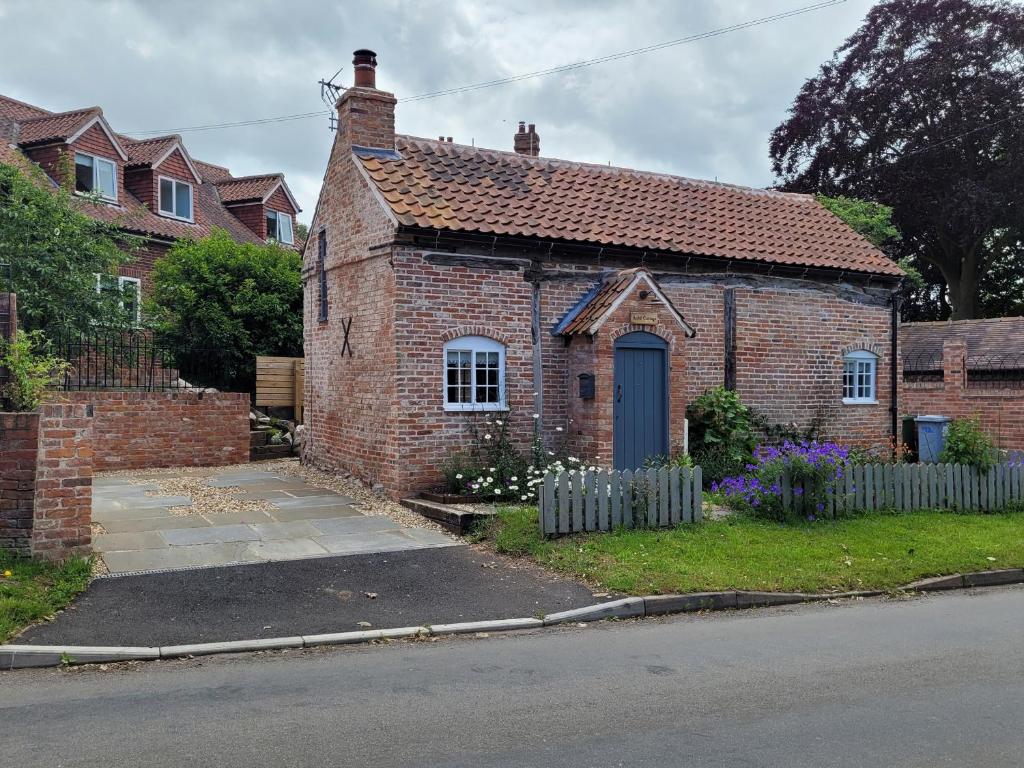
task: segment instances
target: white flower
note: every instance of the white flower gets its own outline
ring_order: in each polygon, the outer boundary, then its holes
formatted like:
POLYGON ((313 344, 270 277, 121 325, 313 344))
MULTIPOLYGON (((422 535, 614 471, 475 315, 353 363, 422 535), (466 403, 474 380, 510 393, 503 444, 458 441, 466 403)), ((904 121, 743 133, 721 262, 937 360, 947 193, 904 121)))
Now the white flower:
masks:
POLYGON ((559 427, 556 427, 556 431, 559 432, 560 432, 564 431, 562 427, 561 426, 557 426, 559 427))
POLYGON ((511 482, 515 482, 518 480, 517 476, 512 476, 510 479, 511 482))
POLYGON ((494 493, 500 495, 502 492, 503 491, 499 488, 495 488, 497 489, 494 489, 494 493))
POLYGON ((484 439, 487 440, 491 440, 492 436, 489 433, 484 435, 484 439))
POLYGON ((486 477, 486 483, 488 483, 488 484, 493 482, 493 478, 491 476, 487 476, 489 477, 486 477))
POLYGON ((503 424, 502 420, 496 420, 495 424, 496 423, 499 427, 500 426, 503 424))
POLYGON ((483 483, 484 481, 483 477, 481 476, 482 477, 478 477, 476 482, 479 483, 483 483))
POLYGON ((553 456, 555 455, 553 451, 549 451, 547 452, 549 456, 553 456))
POLYGON ((460 473, 455 475, 455 479, 459 480, 463 479, 463 475, 460 473))
POLYGON ((569 462, 573 462, 574 463, 579 462, 579 459, 575 457, 569 455, 568 460, 569 462))
POLYGON ((489 471, 493 473, 494 472, 496 472, 496 468, 494 467, 489 467, 489 471))
POLYGON ((477 490, 479 487, 479 485, 474 483, 471 487, 473 488, 471 489, 477 490))
POLYGON ((521 496, 521 500, 525 501, 526 499, 527 501, 528 496, 524 494, 524 495, 521 496))
POLYGON ((509 488, 510 491, 515 491, 519 490, 518 486, 516 485, 510 485, 509 488))
POLYGON ((532 416, 533 419, 538 419, 540 418, 540 414, 536 413, 535 412, 532 416))

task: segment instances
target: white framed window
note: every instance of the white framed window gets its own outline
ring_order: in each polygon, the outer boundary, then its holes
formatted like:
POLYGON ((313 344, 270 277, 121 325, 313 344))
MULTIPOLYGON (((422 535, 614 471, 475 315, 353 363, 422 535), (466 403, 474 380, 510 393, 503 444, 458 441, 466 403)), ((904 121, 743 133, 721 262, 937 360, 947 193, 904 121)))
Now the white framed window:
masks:
POLYGON ((117 293, 119 306, 132 318, 137 325, 141 319, 141 282, 139 278, 120 276, 95 274, 96 280, 96 291, 99 296, 117 293))
POLYGON ((162 216, 193 222, 193 189, 192 185, 182 181, 161 176, 159 180, 159 212, 162 216))
POLYGON ((98 194, 104 199, 117 202, 117 173, 116 164, 112 161, 85 153, 75 152, 75 192, 83 194, 98 194))
POLYGON ((499 342, 482 336, 463 336, 447 342, 444 346, 445 381, 444 386, 444 410, 458 411, 473 410, 502 410, 506 409, 505 394, 505 347, 499 342))
POLYGON ((292 216, 288 214, 270 209, 266 209, 266 216, 267 239, 290 245, 294 243, 292 216))
POLYGON ((847 404, 870 403, 877 403, 877 356, 866 350, 858 350, 849 353, 844 357, 843 380, 843 402, 847 404))

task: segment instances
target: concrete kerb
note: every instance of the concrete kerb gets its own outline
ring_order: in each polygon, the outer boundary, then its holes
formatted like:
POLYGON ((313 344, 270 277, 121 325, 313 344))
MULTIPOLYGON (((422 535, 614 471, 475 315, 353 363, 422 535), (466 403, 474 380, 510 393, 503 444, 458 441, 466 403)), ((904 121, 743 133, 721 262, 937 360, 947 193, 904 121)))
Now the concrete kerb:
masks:
MULTIPOLYGON (((572 622, 589 622, 609 619, 636 618, 691 612, 727 610, 878 596, 884 594, 880 589, 827 594, 729 591, 624 598, 547 615, 543 618, 517 618, 284 637, 155 647, 123 647, 0 645, 0 671, 20 668, 178 658, 205 655, 293 649, 372 642, 381 640, 536 629, 572 622)), ((915 581, 897 590, 922 592, 1024 583, 1024 569, 1005 569, 937 577, 915 581)))

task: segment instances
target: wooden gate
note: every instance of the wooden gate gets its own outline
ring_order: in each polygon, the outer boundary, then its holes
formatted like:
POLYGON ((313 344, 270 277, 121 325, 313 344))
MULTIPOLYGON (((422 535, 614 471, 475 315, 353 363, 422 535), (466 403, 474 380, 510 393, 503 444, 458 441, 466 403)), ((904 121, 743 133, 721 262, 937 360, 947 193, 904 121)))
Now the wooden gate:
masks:
POLYGON ((303 422, 304 358, 256 356, 256 406, 294 407, 296 424, 303 422))

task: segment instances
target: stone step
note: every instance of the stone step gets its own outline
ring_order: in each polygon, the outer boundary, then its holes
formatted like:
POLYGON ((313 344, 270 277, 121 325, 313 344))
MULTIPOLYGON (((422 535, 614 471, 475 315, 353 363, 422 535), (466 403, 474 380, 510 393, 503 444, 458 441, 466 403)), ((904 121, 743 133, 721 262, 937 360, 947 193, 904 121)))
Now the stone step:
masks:
POLYGON ((403 506, 424 516, 436 522, 446 529, 460 535, 470 532, 477 524, 493 516, 495 511, 472 510, 461 509, 451 505, 434 502, 418 498, 407 498, 400 501, 403 506))
POLYGON ((292 455, 292 446, 286 443, 279 445, 264 445, 250 448, 250 461, 257 461, 274 459, 287 458, 292 455))
POLYGON ((254 430, 250 432, 250 448, 254 448, 267 445, 269 441, 270 432, 265 430, 254 430))

